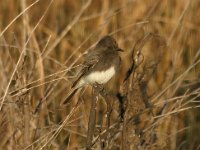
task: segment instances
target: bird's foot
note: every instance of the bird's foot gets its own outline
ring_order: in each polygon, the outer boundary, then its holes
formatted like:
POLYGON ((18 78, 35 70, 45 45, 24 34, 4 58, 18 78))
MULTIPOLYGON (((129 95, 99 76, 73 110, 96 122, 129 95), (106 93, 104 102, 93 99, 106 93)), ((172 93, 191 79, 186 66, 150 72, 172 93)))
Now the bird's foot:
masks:
POLYGON ((95 90, 99 92, 103 91, 104 88, 103 85, 96 82, 93 86, 95 90))

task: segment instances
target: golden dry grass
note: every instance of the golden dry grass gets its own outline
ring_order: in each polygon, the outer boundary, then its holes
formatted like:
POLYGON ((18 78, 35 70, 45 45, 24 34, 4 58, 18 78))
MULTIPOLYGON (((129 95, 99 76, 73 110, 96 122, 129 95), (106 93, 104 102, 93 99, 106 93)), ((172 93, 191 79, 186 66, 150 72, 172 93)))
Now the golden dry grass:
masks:
POLYGON ((91 102, 93 98, 90 86, 75 96, 71 104, 64 106, 60 106, 60 102, 64 99, 70 89, 71 82, 75 74, 77 66, 82 60, 82 55, 103 36, 108 34, 112 35, 126 52, 122 54, 122 64, 120 73, 105 86, 105 90, 112 95, 104 98, 100 96, 97 105, 95 129, 93 133, 92 148, 97 149, 129 149, 133 150, 139 149, 195 150, 200 149, 200 100, 200 8, 200 0, 101 0, 82 0, 77 1, 67 0, 25 0, 13 1, 0 1, 0 122, 0 149, 14 150, 29 149, 37 150, 42 149, 84 149, 86 145, 91 102), (129 73, 129 78, 123 82, 130 67, 136 62, 136 58, 142 62, 129 73), (76 104, 77 100, 81 103, 76 104))

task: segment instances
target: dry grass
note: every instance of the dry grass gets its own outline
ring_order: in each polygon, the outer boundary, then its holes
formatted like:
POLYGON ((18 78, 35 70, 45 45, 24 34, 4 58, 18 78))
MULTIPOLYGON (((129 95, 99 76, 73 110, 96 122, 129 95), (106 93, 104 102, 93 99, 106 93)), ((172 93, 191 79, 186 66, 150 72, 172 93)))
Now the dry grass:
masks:
POLYGON ((37 150, 42 149, 83 149, 87 146, 96 149, 133 149, 145 149, 195 150, 200 149, 200 120, 199 116, 200 110, 200 16, 200 0, 112 0, 108 1, 86 0, 82 1, 62 0, 21 0, 8 2, 0 1, 0 121, 0 149, 16 150, 27 149, 37 150), (83 54, 103 36, 108 34, 112 35, 126 52, 122 55, 123 63, 119 74, 108 83, 101 94, 97 99, 89 86, 74 97, 73 102, 66 106, 60 106, 60 102, 64 99, 67 94, 79 63, 81 63, 83 54), (96 113, 96 118, 89 122, 90 110, 96 113), (90 109, 92 100, 97 101, 94 109, 90 109))

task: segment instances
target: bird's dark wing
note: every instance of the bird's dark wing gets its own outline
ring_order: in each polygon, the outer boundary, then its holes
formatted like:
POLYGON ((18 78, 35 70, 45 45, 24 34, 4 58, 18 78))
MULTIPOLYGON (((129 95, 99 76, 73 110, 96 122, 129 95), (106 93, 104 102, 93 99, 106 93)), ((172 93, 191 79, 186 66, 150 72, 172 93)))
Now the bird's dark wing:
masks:
POLYGON ((91 69, 97 64, 100 58, 98 54, 93 55, 87 56, 86 56, 85 60, 81 69, 76 80, 73 82, 72 87, 73 88, 77 85, 81 78, 91 69))
POLYGON ((77 86, 81 78, 97 64, 100 58, 98 54, 94 54, 96 55, 87 55, 81 69, 78 74, 78 76, 74 82, 73 83, 71 88, 72 88, 70 92, 67 97, 61 104, 67 104, 73 96, 78 90, 81 87, 77 86))

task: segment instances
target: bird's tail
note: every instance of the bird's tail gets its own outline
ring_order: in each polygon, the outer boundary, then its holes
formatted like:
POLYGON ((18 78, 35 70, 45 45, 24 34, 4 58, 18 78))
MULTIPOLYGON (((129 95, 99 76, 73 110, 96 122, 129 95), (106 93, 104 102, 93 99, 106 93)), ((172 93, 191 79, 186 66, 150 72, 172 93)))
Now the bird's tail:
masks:
POLYGON ((61 105, 64 105, 70 102, 70 101, 75 94, 80 88, 73 88, 68 94, 66 98, 61 102, 61 105))

